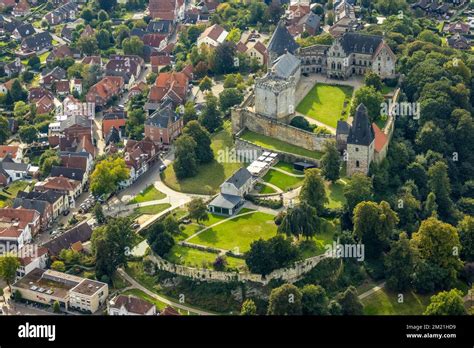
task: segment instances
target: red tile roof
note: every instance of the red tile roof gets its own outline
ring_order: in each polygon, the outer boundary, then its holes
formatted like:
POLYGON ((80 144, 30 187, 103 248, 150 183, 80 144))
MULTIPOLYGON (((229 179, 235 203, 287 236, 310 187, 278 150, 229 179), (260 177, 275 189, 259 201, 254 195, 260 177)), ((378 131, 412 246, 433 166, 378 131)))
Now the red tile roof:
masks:
POLYGON ((15 159, 17 156, 19 149, 19 147, 17 146, 0 145, 0 158, 2 159, 7 155, 8 155, 13 159, 15 159))
POLYGON ((166 72, 164 73, 160 73, 157 78, 154 85, 150 88, 149 98, 150 102, 160 102, 164 97, 167 93, 172 92, 176 94, 181 100, 185 99, 188 90, 189 84, 189 78, 186 73, 180 72, 166 72))
POLYGON ((375 151, 379 153, 381 152, 387 143, 388 142, 388 138, 386 134, 374 123, 373 122, 372 126, 375 136, 375 151))

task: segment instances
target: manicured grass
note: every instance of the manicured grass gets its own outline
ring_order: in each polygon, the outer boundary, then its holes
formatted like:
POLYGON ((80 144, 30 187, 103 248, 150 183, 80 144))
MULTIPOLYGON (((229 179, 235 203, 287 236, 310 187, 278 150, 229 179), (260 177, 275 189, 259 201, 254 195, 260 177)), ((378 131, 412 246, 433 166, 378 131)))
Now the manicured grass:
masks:
POLYGON ((332 209, 341 207, 345 204, 346 200, 344 196, 343 190, 345 185, 340 181, 338 181, 334 183, 327 183, 326 188, 326 193, 329 201, 327 205, 327 207, 332 209))
POLYGON ((381 93, 385 95, 386 94, 393 92, 395 89, 395 87, 391 87, 384 85, 383 86, 381 92, 381 93))
POLYGON ((274 165, 275 168, 278 168, 290 173, 298 175, 304 175, 304 172, 294 169, 294 168, 293 164, 285 162, 281 162, 281 161, 274 165))
POLYGON ((271 187, 267 185, 260 183, 259 184, 260 188, 261 187, 259 191, 260 194, 271 194, 276 193, 276 190, 275 190, 271 187))
POLYGON ((319 159, 323 156, 321 152, 308 150, 274 138, 256 133, 246 130, 240 137, 245 140, 267 149, 272 150, 285 152, 308 157, 310 158, 319 159))
POLYGON ((162 204, 153 205, 149 206, 141 207, 134 209, 133 213, 131 217, 133 219, 137 218, 138 216, 145 215, 155 215, 160 213, 170 207, 172 206, 168 203, 164 203, 162 204))
POLYGON ((22 191, 26 189, 29 184, 28 182, 19 180, 15 181, 8 186, 0 190, 0 208, 7 206, 11 203, 11 200, 15 199, 19 191, 22 191))
POLYGON ((301 242, 300 247, 301 254, 301 258, 304 259, 325 253, 327 249, 324 247, 333 243, 335 232, 340 229, 339 225, 335 223, 335 220, 324 220, 322 228, 322 231, 315 236, 309 241, 305 240, 301 242))
POLYGON ((135 204, 140 203, 157 200, 160 200, 166 197, 166 195, 158 190, 152 185, 150 185, 141 193, 133 198, 128 204, 135 204))
POLYGON ((323 84, 316 84, 300 103, 296 110, 301 113, 336 129, 338 119, 347 119, 349 112, 351 97, 352 99, 353 88, 349 86, 342 86, 323 84), (343 105, 346 100, 346 106, 343 105))
POLYGON ((254 241, 260 238, 267 240, 276 235, 278 227, 274 224, 273 215, 258 212, 242 216, 238 216, 233 219, 205 231, 191 239, 189 242, 202 245, 214 247, 227 250, 232 250, 237 247, 240 253, 244 253, 250 249, 250 244, 254 241))
POLYGON ((427 305, 429 304, 431 295, 419 295, 412 292, 403 293, 403 303, 398 303, 398 293, 393 293, 385 289, 382 289, 361 300, 364 306, 364 314, 369 315, 422 315, 427 305))
POLYGON ((215 156, 215 160, 211 163, 200 166, 198 174, 194 177, 181 180, 177 180, 172 164, 167 168, 162 175, 162 179, 165 184, 176 191, 199 194, 212 194, 217 193, 221 184, 237 170, 245 165, 244 163, 234 163, 218 162, 219 150, 225 151, 226 147, 230 151, 234 146, 230 130, 227 125, 225 129, 212 136, 212 142, 211 146, 215 156))
POLYGON ((45 63, 48 56, 49 56, 50 52, 48 51, 46 52, 45 52, 39 56, 41 64, 45 63))
MULTIPOLYGON (((175 245, 167 256, 166 259, 172 263, 185 265, 190 267, 201 268, 206 268, 213 269, 212 265, 218 255, 219 254, 204 251, 184 246, 179 245, 175 245)), ((234 269, 243 269, 245 266, 245 260, 233 257, 226 256, 227 262, 227 267, 234 269)))
POLYGON ((263 181, 267 182, 276 186, 284 191, 287 191, 298 187, 302 185, 304 178, 300 177, 294 177, 275 170, 270 169, 267 173, 263 178, 263 181))

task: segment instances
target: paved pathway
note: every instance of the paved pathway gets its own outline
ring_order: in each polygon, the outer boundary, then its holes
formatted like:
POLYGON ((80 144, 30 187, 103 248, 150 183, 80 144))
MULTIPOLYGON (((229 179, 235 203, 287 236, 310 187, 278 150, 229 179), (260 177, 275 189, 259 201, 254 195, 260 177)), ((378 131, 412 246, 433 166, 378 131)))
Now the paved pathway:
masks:
POLYGON ((297 174, 291 173, 280 168, 274 167, 269 168, 272 170, 278 171, 285 174, 286 175, 294 177, 303 178, 306 176, 303 174, 297 174))
POLYGON ((134 287, 142 291, 148 295, 166 304, 182 310, 188 311, 200 315, 216 315, 213 313, 201 310, 171 301, 166 298, 159 295, 149 290, 143 286, 130 276, 122 269, 118 269, 119 274, 126 280, 134 287))
POLYGON ((365 292, 359 295, 358 298, 361 300, 369 296, 385 287, 386 284, 387 283, 383 282, 377 285, 365 292))

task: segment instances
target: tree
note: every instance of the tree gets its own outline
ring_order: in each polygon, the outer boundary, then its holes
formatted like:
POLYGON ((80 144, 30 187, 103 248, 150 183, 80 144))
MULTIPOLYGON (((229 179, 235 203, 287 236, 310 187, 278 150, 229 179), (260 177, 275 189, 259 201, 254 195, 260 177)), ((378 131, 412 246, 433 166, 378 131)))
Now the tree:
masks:
POLYGON ((317 215, 317 210, 304 201, 301 202, 301 203, 292 208, 288 209, 287 213, 278 227, 278 232, 284 233, 289 236, 294 236, 298 237, 303 236, 309 239, 321 230, 321 222, 317 215))
POLYGON ((227 259, 225 255, 218 255, 214 261, 213 264, 213 268, 217 271, 223 271, 226 269, 227 265, 227 259))
POLYGON ((129 111, 128 116, 126 122, 126 130, 129 136, 133 139, 141 139, 144 131, 144 123, 146 118, 144 110, 140 107, 129 111))
POLYGON ((383 87, 383 84, 381 79, 379 75, 372 71, 370 71, 366 73, 365 78, 365 82, 366 86, 368 86, 372 87, 377 91, 381 91, 383 87))
POLYGON ((60 313, 61 311, 59 301, 55 300, 52 306, 52 308, 54 313, 60 313))
POLYGON ((441 46, 442 41, 440 37, 433 32, 433 31, 427 29, 420 32, 420 33, 417 38, 417 39, 422 41, 431 43, 437 46, 441 46))
POLYGON ((86 7, 81 13, 81 17, 86 23, 90 23, 94 18, 95 20, 95 16, 90 8, 86 7))
POLYGON ((132 249, 135 238, 135 233, 131 227, 130 219, 119 217, 121 218, 109 219, 108 224, 94 230, 92 237, 92 245, 95 252, 96 264, 96 274, 98 279, 101 279, 105 275, 110 279, 118 268, 126 263, 127 257, 132 249))
POLYGON ((465 261, 474 262, 474 217, 467 215, 459 222, 457 228, 461 245, 462 245, 461 258, 465 261))
POLYGON ((253 300, 249 299, 246 299, 243 303, 241 309, 241 315, 249 316, 250 315, 257 315, 257 309, 255 304, 253 300))
POLYGON ((39 159, 39 163, 40 171, 42 177, 46 177, 50 174, 52 167, 53 166, 60 166, 61 162, 61 160, 57 152, 53 149, 49 149, 44 152, 41 155, 39 159))
POLYGON ((384 259, 385 270, 385 274, 387 281, 387 287, 392 290, 397 291, 405 291, 411 287, 415 265, 415 254, 410 244, 410 240, 405 232, 399 234, 399 240, 393 243, 391 249, 384 259))
POLYGON ((22 87, 21 82, 17 79, 15 79, 12 84, 12 86, 9 92, 7 93, 10 95, 12 103, 14 103, 18 101, 26 101, 28 96, 28 92, 22 87))
POLYGON ((165 232, 157 235, 155 240, 151 246, 151 248, 155 253, 161 257, 164 257, 171 249, 174 245, 175 243, 174 239, 169 233, 165 232))
POLYGON ((20 119, 25 118, 30 111, 30 106, 26 103, 23 101, 17 101, 14 105, 14 117, 18 119, 20 119))
POLYGON ((191 101, 187 101, 184 108, 183 121, 184 125, 186 125, 188 123, 193 120, 197 120, 198 118, 196 110, 194 104, 195 103, 191 101))
POLYGON ((38 139, 38 133, 35 127, 31 125, 24 125, 26 126, 21 126, 19 129, 19 135, 22 142, 25 143, 30 144, 34 142, 38 139))
POLYGON ((108 49, 111 45, 111 37, 110 32, 104 29, 100 29, 96 34, 96 38, 98 46, 99 49, 104 50, 108 49))
POLYGON ((119 183, 128 179, 130 175, 130 172, 123 158, 115 158, 109 157, 99 162, 96 166, 90 177, 90 187, 93 194, 99 196, 110 194, 114 192, 118 189, 119 183))
POLYGON ((198 121, 191 121, 183 128, 183 134, 186 134, 192 137, 192 138, 196 143, 197 145, 195 149, 196 157, 199 164, 210 163, 214 158, 214 154, 211 147, 211 140, 209 132, 204 128, 200 125, 198 121))
POLYGON ((5 117, 1 116, 0 117, 0 144, 4 144, 8 139, 10 135, 10 133, 8 125, 8 121, 5 117))
POLYGON ((230 108, 241 103, 243 100, 243 93, 236 88, 227 88, 222 91, 219 96, 219 102, 220 108, 223 113, 227 113, 230 108))
POLYGON ((99 7, 100 8, 105 11, 109 12, 110 11, 116 6, 117 2, 117 0, 96 0, 99 7))
POLYGON ((0 256, 0 278, 7 283, 11 292, 11 284, 15 281, 17 269, 20 267, 20 261, 15 255, 7 254, 2 255, 4 256, 0 256))
POLYGON ((368 201, 372 200, 373 196, 373 190, 372 183, 371 179, 363 174, 359 173, 355 173, 351 178, 351 179, 344 188, 344 195, 346 199, 346 210, 351 214, 357 204, 363 201, 368 201))
POLYGON ((267 313, 269 315, 302 315, 302 294, 300 290, 295 286, 291 284, 285 284, 281 286, 272 290, 270 295, 268 308, 267 313))
POLYGON ((447 218, 451 217, 453 210, 453 205, 450 196, 451 190, 451 186, 450 181, 448 175, 448 168, 446 164, 442 161, 438 161, 429 168, 428 173, 429 179, 428 183, 431 190, 436 196, 436 203, 438 207, 438 211, 441 216, 447 218))
POLYGON ((190 219, 195 219, 198 224, 200 220, 207 221, 209 218, 207 211, 207 207, 203 199, 201 198, 197 198, 195 197, 189 202, 187 206, 188 210, 188 215, 190 219))
POLYGON ((173 164, 173 168, 178 179, 183 179, 188 177, 192 177, 196 175, 198 171, 198 162, 196 152, 195 150, 197 146, 197 144, 191 136, 184 134, 178 138, 175 142, 175 160, 173 164))
POLYGON ((328 180, 334 183, 338 180, 340 176, 339 174, 341 165, 341 161, 339 153, 337 149, 335 141, 327 140, 324 145, 324 154, 321 160, 321 172, 324 177, 328 180))
POLYGON ((202 125, 211 133, 212 133, 218 128, 222 125, 222 118, 217 106, 217 98, 211 94, 207 94, 206 98, 206 102, 204 107, 200 115, 199 120, 202 125))
POLYGON ((142 40, 137 36, 132 36, 132 37, 124 39, 122 43, 122 47, 125 55, 137 55, 143 57, 144 53, 144 44, 142 40))
POLYGON ((328 298, 325 289, 319 285, 314 285, 310 284, 304 286, 301 291, 302 293, 302 315, 328 315, 328 298))
POLYGON ((370 120, 370 122, 373 122, 379 118, 381 111, 381 105, 384 101, 383 95, 379 92, 373 87, 369 86, 366 86, 359 89, 355 92, 353 104, 352 105, 351 114, 354 115, 357 107, 361 104, 365 105, 367 109, 370 120))
POLYGON ((179 234, 180 232, 179 222, 178 222, 174 216, 170 214, 171 215, 166 216, 166 217, 163 221, 163 225, 166 231, 171 234, 179 234))
POLYGON ((428 195, 423 208, 423 216, 426 218, 432 217, 436 217, 438 216, 437 211, 438 207, 436 203, 436 195, 432 192, 431 191, 428 195))
POLYGON ((91 36, 81 36, 78 41, 77 40, 76 46, 83 54, 88 55, 92 55, 98 51, 98 46, 96 38, 91 36))
POLYGON ((459 257, 461 246, 457 230, 451 225, 440 221, 433 216, 422 222, 418 232, 414 233, 412 237, 412 245, 417 251, 421 260, 444 269, 447 273, 448 280, 455 280, 459 271, 463 265, 459 257))
POLYGON ((54 261, 51 265, 51 268, 56 271, 63 272, 67 269, 66 268, 64 262, 62 261, 56 260, 58 261, 54 261))
POLYGON ((317 213, 321 213, 323 211, 325 203, 329 202, 328 201, 325 190, 324 183, 319 170, 320 169, 313 168, 305 170, 305 176, 304 180, 299 196, 300 200, 305 202, 315 208, 317 213))
POLYGON ((108 20, 109 18, 109 17, 106 11, 102 10, 101 9, 98 13, 98 20, 103 23, 104 22, 108 20))
POLYGON ((102 208, 102 205, 98 202, 97 202, 94 207, 93 210, 93 214, 98 224, 103 224, 106 220, 106 218, 102 208))
POLYGON ((363 306, 358 297, 357 291, 354 286, 349 286, 344 292, 340 293, 336 296, 336 301, 340 304, 342 311, 342 315, 363 315, 363 306))
POLYGON ((217 46, 218 47, 213 51, 212 60, 212 65, 211 63, 212 71, 216 74, 225 74, 230 73, 235 71, 237 67, 234 63, 234 59, 236 54, 236 45, 232 42, 227 41, 217 46))
POLYGON ((39 70, 41 66, 41 62, 40 58, 36 55, 33 55, 28 61, 28 66, 35 70, 39 70))
POLYGON ((431 297, 430 302, 425 311, 423 315, 466 315, 467 312, 464 306, 464 303, 461 290, 456 289, 452 289, 449 291, 443 291, 431 297))
POLYGON ((399 221, 397 214, 391 209, 389 203, 383 201, 379 204, 369 201, 359 203, 354 210, 354 214, 353 218, 354 224, 354 235, 358 237, 361 242, 365 244, 366 250, 367 257, 374 257, 379 256, 382 251, 387 247, 394 230, 399 221))

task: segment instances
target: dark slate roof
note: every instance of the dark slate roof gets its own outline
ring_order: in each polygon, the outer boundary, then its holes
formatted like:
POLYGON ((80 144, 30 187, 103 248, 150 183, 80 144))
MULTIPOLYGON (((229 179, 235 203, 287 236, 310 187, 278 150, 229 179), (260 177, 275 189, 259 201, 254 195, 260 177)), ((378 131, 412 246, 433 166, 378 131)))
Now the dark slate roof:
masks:
POLYGON ((152 113, 152 114, 145 122, 146 125, 149 125, 160 128, 168 128, 169 125, 176 122, 180 117, 180 115, 175 112, 172 108, 167 107, 156 111, 152 113))
POLYGON ((375 137, 374 132, 369 120, 367 108, 361 103, 357 108, 351 128, 349 134, 347 142, 349 144, 354 144, 359 145, 368 146, 374 141, 375 137))
POLYGON ((50 75, 54 77, 56 79, 65 79, 67 75, 67 74, 66 70, 58 66, 57 66, 50 70, 48 69, 46 69, 42 71, 42 75, 45 77, 50 75))
POLYGON ((22 38, 35 34, 36 32, 35 28, 33 27, 31 23, 26 23, 16 28, 22 38))
POLYGON ((41 200, 22 198, 20 198, 16 197, 13 203, 13 208, 16 208, 21 207, 25 209, 30 209, 38 211, 42 216, 50 203, 46 201, 41 200))
POLYGON ((375 53, 377 49, 383 41, 383 37, 375 35, 369 35, 352 32, 346 32, 340 39, 341 44, 343 48, 346 53, 352 53, 371 54, 375 53))
POLYGON ((236 188, 239 188, 243 186, 252 176, 250 172, 245 168, 241 168, 235 172, 231 177, 226 180, 226 184, 227 183, 233 184, 236 188))
POLYGON ((67 231, 60 236, 47 242, 43 246, 47 248, 50 254, 54 255, 58 255, 63 249, 69 249, 71 245, 79 241, 82 242, 88 241, 91 237, 92 233, 92 229, 87 222, 85 222, 67 231))
POLYGON ((57 177, 61 176, 74 180, 82 181, 85 173, 84 170, 76 168, 63 167, 59 166, 52 166, 51 173, 51 177, 57 177))
POLYGON ((63 194, 60 193, 52 190, 47 190, 42 192, 34 191, 28 192, 22 191, 18 192, 17 197, 17 198, 34 199, 40 201, 46 201, 52 204, 54 204, 63 194))
POLYGON ((107 134, 105 139, 106 143, 106 145, 109 145, 111 143, 119 143, 121 140, 120 133, 115 127, 111 127, 108 134, 107 134))
POLYGON ((150 21, 147 27, 147 32, 152 33, 162 33, 166 34, 170 32, 171 25, 172 21, 168 20, 152 20, 154 21, 150 21))
POLYGON ((26 45, 26 47, 32 50, 35 50, 38 46, 40 50, 41 49, 52 45, 52 37, 49 32, 45 31, 44 32, 38 33, 32 36, 26 37, 23 41, 21 46, 26 45))
POLYGON ((105 112, 104 113, 103 120, 107 120, 124 119, 126 118, 126 112, 123 110, 113 109, 115 110, 109 110, 105 112))
POLYGON ((336 133, 339 134, 349 134, 350 128, 349 124, 345 121, 340 120, 337 122, 337 126, 336 133))
POLYGON ((83 116, 79 115, 74 115, 69 117, 65 120, 61 122, 60 127, 61 131, 62 131, 70 127, 75 125, 79 125, 83 127, 90 128, 92 127, 92 121, 88 119, 83 116))
POLYGON ((284 21, 280 21, 277 26, 271 38, 267 48, 269 52, 275 53, 279 56, 287 52, 294 53, 299 47, 294 38, 288 31, 285 25, 284 21))
POLYGON ((9 155, 8 155, 2 160, 4 161, 0 161, 0 167, 4 170, 9 170, 16 171, 25 172, 28 170, 29 166, 28 164, 22 163, 17 163, 13 161, 9 155))
POLYGON ((63 151, 61 151, 60 154, 60 156, 64 156, 79 157, 84 157, 88 158, 90 155, 89 153, 81 152, 63 151))
POLYGON ((220 194, 210 202, 209 205, 224 208, 231 209, 238 205, 241 202, 242 198, 238 196, 224 194, 220 194))

